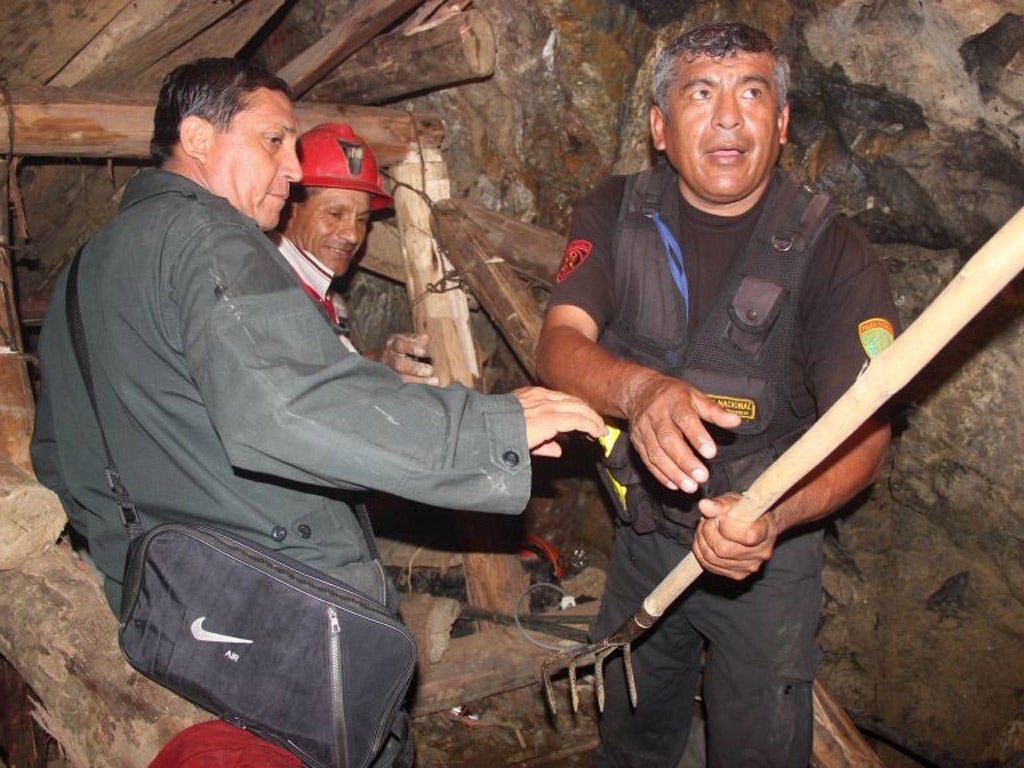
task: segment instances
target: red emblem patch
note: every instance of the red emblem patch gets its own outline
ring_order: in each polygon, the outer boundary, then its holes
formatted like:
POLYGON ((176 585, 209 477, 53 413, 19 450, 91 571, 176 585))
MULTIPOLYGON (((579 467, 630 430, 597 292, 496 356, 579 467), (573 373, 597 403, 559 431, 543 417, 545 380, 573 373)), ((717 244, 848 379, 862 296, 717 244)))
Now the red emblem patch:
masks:
POLYGON ((574 270, 585 261, 591 252, 592 248, 592 242, 577 239, 570 242, 566 247, 564 254, 563 260, 556 276, 556 283, 561 283, 574 270))

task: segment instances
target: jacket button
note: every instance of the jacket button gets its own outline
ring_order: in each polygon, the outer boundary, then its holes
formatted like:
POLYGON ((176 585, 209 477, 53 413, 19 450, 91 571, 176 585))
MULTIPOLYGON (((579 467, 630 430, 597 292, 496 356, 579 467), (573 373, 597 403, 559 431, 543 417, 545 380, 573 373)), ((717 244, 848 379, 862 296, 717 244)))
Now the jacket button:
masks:
POLYGON ((520 460, 518 453, 512 450, 508 450, 502 454, 502 462, 508 467, 514 467, 519 464, 520 460))
POLYGON ((746 319, 752 322, 756 321, 758 317, 758 314, 756 310, 751 309, 746 311, 746 319))
POLYGON ((300 537, 304 539, 309 539, 311 536, 311 529, 309 525, 305 524, 301 524, 297 527, 297 531, 300 537))
POLYGON ((275 526, 271 532, 271 536, 275 541, 280 542, 286 538, 287 534, 287 530, 282 526, 275 526))

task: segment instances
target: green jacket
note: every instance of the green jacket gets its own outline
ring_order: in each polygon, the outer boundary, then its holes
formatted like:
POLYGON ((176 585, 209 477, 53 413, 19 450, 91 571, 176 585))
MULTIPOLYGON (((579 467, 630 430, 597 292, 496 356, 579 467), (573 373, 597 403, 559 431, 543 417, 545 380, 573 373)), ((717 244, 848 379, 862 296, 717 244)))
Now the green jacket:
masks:
MULTIPOLYGON (((146 528, 167 521, 207 520, 323 570, 369 560, 369 551, 345 492, 374 489, 439 507, 515 514, 524 508, 530 494, 531 468, 521 407, 512 395, 485 396, 458 386, 439 388, 403 384, 391 370, 345 350, 257 224, 183 176, 151 169, 128 182, 118 215, 84 247, 78 283, 100 414, 116 461, 146 528)), ((38 347, 44 377, 31 453, 38 478, 60 496, 74 528, 88 539, 91 555, 106 578, 107 600, 118 607, 127 540, 113 496, 106 485, 100 437, 75 360, 64 316, 65 274, 57 284, 38 347)))

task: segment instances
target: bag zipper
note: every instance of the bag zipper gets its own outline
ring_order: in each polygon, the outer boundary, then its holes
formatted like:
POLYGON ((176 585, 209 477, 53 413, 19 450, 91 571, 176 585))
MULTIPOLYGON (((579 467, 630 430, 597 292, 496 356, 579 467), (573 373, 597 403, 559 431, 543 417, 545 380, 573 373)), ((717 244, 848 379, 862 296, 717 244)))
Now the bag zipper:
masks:
MULTIPOLYGON (((324 593, 327 588, 343 591, 348 599, 369 611, 393 620, 393 614, 379 602, 336 580, 329 582, 294 568, 270 557, 220 530, 200 525, 190 525, 174 523, 165 523, 148 531, 138 542, 138 548, 144 549, 155 534, 171 530, 201 541, 207 538, 212 539, 231 548, 241 561, 255 562, 269 567, 293 583, 318 593, 328 603, 334 598, 324 593)), ((131 573, 126 574, 124 589, 126 593, 137 588, 137 584, 141 579, 141 569, 133 569, 131 573)), ((140 552, 139 563, 143 560, 140 552)))
POLYGON ((333 740, 333 750, 334 765, 347 768, 349 764, 342 673, 342 649, 341 626, 335 606, 327 605, 330 697, 331 709, 334 727, 333 740))

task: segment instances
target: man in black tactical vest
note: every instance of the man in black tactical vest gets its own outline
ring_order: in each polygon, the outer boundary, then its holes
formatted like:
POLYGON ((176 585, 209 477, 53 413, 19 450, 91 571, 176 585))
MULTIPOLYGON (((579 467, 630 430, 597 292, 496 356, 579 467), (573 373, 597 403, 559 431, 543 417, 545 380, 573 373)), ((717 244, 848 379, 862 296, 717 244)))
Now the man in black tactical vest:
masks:
POLYGON ((624 686, 608 685, 596 766, 676 766, 686 744, 703 649, 707 648, 703 685, 707 715, 709 766, 807 766, 812 742, 811 686, 818 656, 814 640, 821 600, 822 521, 873 481, 886 454, 890 432, 884 419, 871 419, 815 472, 755 523, 740 523, 725 516, 743 490, 847 389, 867 361, 892 341, 898 323, 885 273, 859 229, 835 212, 829 199, 775 168, 788 128, 788 63, 768 37, 747 25, 732 23, 694 28, 665 48, 655 66, 650 124, 654 147, 664 155, 651 171, 606 179, 577 207, 538 346, 538 371, 549 384, 578 395, 623 428, 600 469, 617 503, 619 518, 606 590, 592 634, 602 638, 635 611, 647 594, 691 548, 707 573, 633 648, 640 704, 632 710, 624 686))

